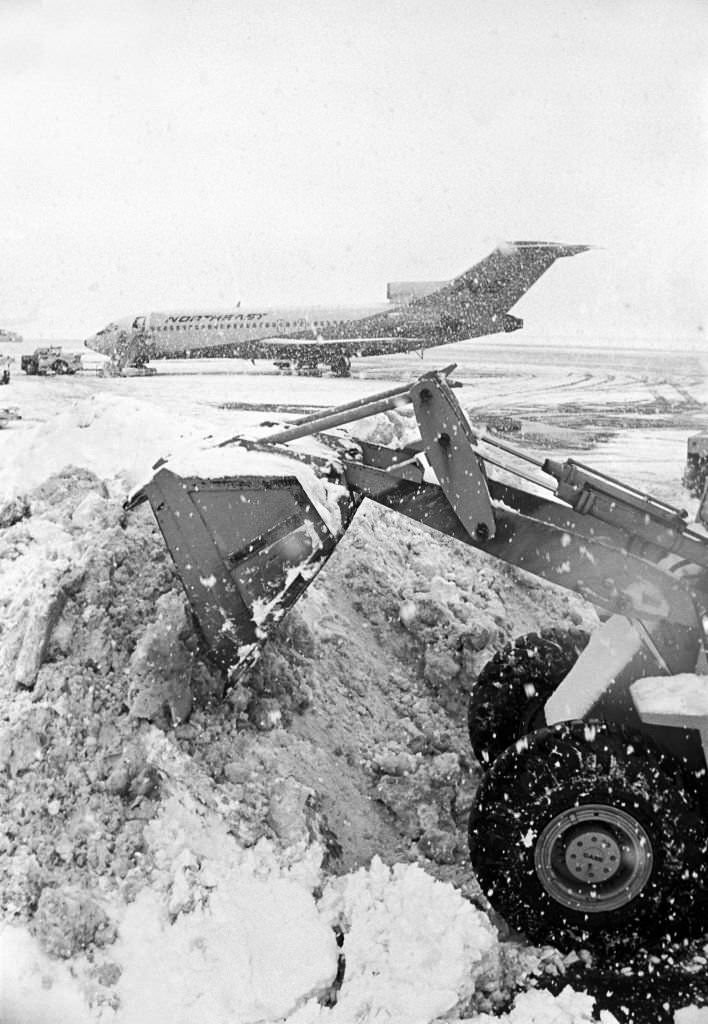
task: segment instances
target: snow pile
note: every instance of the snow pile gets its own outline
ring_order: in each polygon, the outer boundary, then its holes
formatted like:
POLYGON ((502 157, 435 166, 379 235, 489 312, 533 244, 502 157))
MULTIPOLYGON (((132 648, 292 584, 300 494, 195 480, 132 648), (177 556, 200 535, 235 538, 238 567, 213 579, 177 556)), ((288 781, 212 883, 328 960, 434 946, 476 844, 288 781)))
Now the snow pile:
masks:
MULTIPOLYGON (((127 516, 104 484, 88 471, 68 470, 4 507, 0 562, 4 583, 0 624, 0 818, 0 891, 6 922, 27 926, 45 953, 68 962, 95 1009, 133 1005, 161 962, 209 978, 208 990, 222 993, 236 967, 261 940, 255 932, 225 923, 248 907, 260 871, 244 867, 243 852, 266 838, 281 852, 318 843, 330 871, 354 869, 378 852, 391 861, 420 856, 431 870, 465 879, 464 822, 477 771, 468 754, 459 692, 460 642, 464 622, 486 610, 496 629, 478 634, 478 646, 509 633, 500 596, 485 595, 492 577, 482 576, 478 594, 471 585, 475 567, 464 560, 456 570, 457 585, 439 575, 450 554, 402 520, 365 515, 348 546, 335 554, 334 568, 299 606, 251 679, 223 697, 225 680, 204 660, 185 613, 184 597, 147 506, 127 516), (198 808, 205 833, 183 824, 177 807, 198 808), (404 629, 397 613, 407 594, 417 610, 404 629), (229 855, 207 844, 205 834, 221 837, 229 855), (429 650, 438 651, 437 675, 432 676, 429 650), (447 650, 452 661, 443 672, 439 656, 447 650), (213 922, 230 941, 218 943, 213 922)), ((302 981, 275 1008, 280 1015, 332 977, 332 933, 316 924, 313 878, 301 892, 279 884, 278 917, 294 902, 293 921, 311 920, 320 953, 309 956, 316 976, 294 972, 302 981)), ((263 998, 249 990, 232 1005, 261 1014, 263 998)), ((526 969, 510 972, 499 986, 508 993, 525 976, 526 969)), ((538 597, 518 602, 535 621, 538 597)), ((205 994, 204 1014, 214 1012, 205 994)))
POLYGON ((420 433, 413 406, 403 401, 395 409, 366 418, 351 425, 351 434, 357 438, 368 442, 395 448, 403 448, 410 444, 420 440, 420 433))
MULTIPOLYGON (((594 999, 583 993, 577 993, 567 985, 560 994, 555 997, 546 991, 531 990, 521 993, 516 997, 513 1009, 500 1017, 483 1014, 460 1022, 460 1024, 589 1024, 597 1019, 594 1014, 594 999)), ((600 1016, 601 1024, 614 1024, 615 1016, 604 1010, 600 1016)))
MULTIPOLYGON (((267 842, 242 852, 214 818, 204 818, 172 801, 151 830, 157 845, 163 847, 154 884, 125 908, 111 960, 104 960, 94 972, 93 986, 76 978, 77 966, 49 960, 24 929, 8 928, 0 936, 0 963, 13 967, 0 972, 0 1019, 9 1024, 211 1024, 218 1019, 250 1024, 285 1021, 289 1024, 346 1024, 357 1019, 389 1024, 426 1024, 443 1016, 448 1020, 471 1008, 501 952, 495 932, 485 915, 462 899, 451 886, 436 882, 415 866, 387 868, 380 862, 328 884, 318 905, 310 892, 319 867, 311 849, 284 863, 267 842), (343 952, 339 957, 332 922, 341 930, 343 952), (110 1000, 101 999, 101 988, 115 986, 110 1000)), ((591 1020, 593 1000, 566 987, 557 997, 533 990, 518 997, 513 1010, 500 1018, 516 1024, 584 1024, 591 1020)), ((498 1018, 482 1013, 464 1018, 470 1024, 489 1024, 498 1018)))
POLYGON ((49 957, 24 927, 4 925, 0 927, 0 1019, 5 1024, 94 1024, 95 1020, 82 989, 78 984, 70 966, 49 957))
POLYGON ((120 1006, 119 1021, 173 1022, 177 1024, 212 1024, 213 1020, 230 1019, 246 1022, 283 1018, 311 995, 324 993, 337 972, 337 949, 334 933, 318 912, 312 892, 320 880, 318 847, 303 845, 286 855, 277 856, 273 844, 263 841, 247 851, 235 842, 222 815, 193 803, 178 784, 177 793, 166 800, 158 816, 145 828, 146 844, 156 863, 150 888, 142 890, 125 912, 112 956, 123 966, 115 994, 120 1006))
POLYGON ((325 892, 320 906, 343 929, 346 970, 336 1006, 330 1013, 308 1011, 294 1017, 297 1024, 323 1019, 334 1023, 375 1018, 393 1024, 419 1024, 450 1013, 473 996, 476 976, 482 971, 486 959, 497 947, 496 932, 486 915, 461 898, 451 886, 436 882, 415 865, 398 865, 391 870, 376 857, 370 868, 334 881, 325 892))
POLYGON ((204 428, 197 420, 171 414, 148 402, 116 395, 99 393, 76 401, 68 408, 30 430, 19 432, 14 436, 12 448, 4 455, 0 497, 8 499, 38 485, 53 473, 65 466, 77 466, 107 477, 119 476, 115 491, 122 494, 147 476, 154 461, 172 451, 181 440, 196 440, 204 435, 204 428))
POLYGON ((318 910, 311 891, 319 877, 319 854, 316 847, 304 847, 287 857, 277 857, 272 844, 264 842, 246 851, 230 836, 221 817, 193 803, 177 785, 178 794, 167 799, 153 823, 146 828, 145 855, 154 858, 149 887, 140 890, 128 904, 105 901, 117 922, 117 939, 106 956, 92 950, 72 958, 71 969, 50 961, 24 928, 5 929, 0 946, 12 946, 13 974, 4 979, 0 1001, 0 1017, 4 1022, 113 1021, 117 1024, 210 1024, 218 1018, 248 1022, 281 1019, 313 994, 326 991, 337 970, 337 949, 334 934, 318 910))
MULTIPOLYGON (((290 615, 251 676, 230 689, 206 658, 188 617, 182 589, 147 506, 126 515, 114 490, 117 473, 132 476, 131 423, 118 414, 123 402, 105 398, 82 428, 75 409, 50 432, 77 461, 76 436, 84 437, 86 458, 98 460, 112 429, 129 439, 109 446, 111 486, 84 468, 58 472, 0 507, 0 822, 0 898, 5 922, 0 947, 17 967, 3 987, 0 1020, 132 1023, 233 1020, 348 1021, 355 1018, 388 1022, 499 1010, 537 975, 563 971, 560 954, 500 940, 486 915, 465 852, 466 818, 479 776, 466 736, 466 698, 483 663, 512 636, 551 624, 592 625, 594 617, 578 599, 486 561, 477 553, 372 505, 362 510, 325 570, 290 615)), ((562 1021, 585 1021, 583 1005, 567 996, 529 996, 528 1020, 537 1003, 562 1021)), ((158 441, 167 421, 143 404, 140 432, 158 441)))

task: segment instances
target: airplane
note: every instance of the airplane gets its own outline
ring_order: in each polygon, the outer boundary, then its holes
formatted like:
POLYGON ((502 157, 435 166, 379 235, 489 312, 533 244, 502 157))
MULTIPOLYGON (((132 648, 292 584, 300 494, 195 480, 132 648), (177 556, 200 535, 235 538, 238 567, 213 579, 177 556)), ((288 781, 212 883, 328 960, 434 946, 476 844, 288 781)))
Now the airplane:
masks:
POLYGON ((106 326, 84 342, 87 347, 111 357, 119 372, 128 367, 144 367, 148 361, 159 358, 190 358, 229 357, 270 360, 282 371, 319 376, 323 363, 337 376, 349 376, 352 357, 391 354, 436 347, 464 339, 519 330, 524 321, 508 312, 558 257, 571 256, 589 250, 590 246, 542 242, 520 241, 501 244, 483 260, 453 280, 432 282, 396 282, 387 284, 387 302, 359 307, 239 307, 229 310, 183 311, 127 316, 106 326))

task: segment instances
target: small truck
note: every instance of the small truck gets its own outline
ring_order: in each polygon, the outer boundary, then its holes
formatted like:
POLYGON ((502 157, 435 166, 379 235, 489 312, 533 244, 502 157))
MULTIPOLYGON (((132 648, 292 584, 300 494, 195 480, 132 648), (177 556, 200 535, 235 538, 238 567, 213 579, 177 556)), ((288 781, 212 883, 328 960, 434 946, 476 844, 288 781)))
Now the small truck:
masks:
POLYGON ((21 356, 21 368, 27 375, 72 375, 82 369, 82 359, 80 353, 70 353, 65 351, 59 346, 43 346, 35 349, 33 353, 21 356))
POLYGON ((687 457, 683 480, 684 485, 693 495, 701 497, 708 477, 708 431, 702 431, 690 436, 687 441, 687 457))

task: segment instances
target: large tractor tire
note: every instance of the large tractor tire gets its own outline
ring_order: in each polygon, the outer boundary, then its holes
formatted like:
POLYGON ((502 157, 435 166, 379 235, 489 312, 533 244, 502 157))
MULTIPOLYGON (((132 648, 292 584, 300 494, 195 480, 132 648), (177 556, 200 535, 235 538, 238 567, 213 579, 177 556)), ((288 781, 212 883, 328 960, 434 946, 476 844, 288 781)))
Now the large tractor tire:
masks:
POLYGON ((586 947, 621 952, 637 949, 662 936, 678 936, 686 929, 686 912, 700 888, 708 845, 705 825, 696 802, 685 786, 678 764, 663 755, 649 742, 604 723, 570 722, 543 729, 524 738, 505 751, 482 780, 470 818, 469 835, 472 863, 483 890, 496 910, 533 941, 568 948, 586 947))
POLYGON ((589 634, 580 629, 549 628, 519 637, 502 648, 482 669, 472 691, 468 709, 468 721, 471 744, 477 759, 487 765, 516 740, 546 724, 543 709, 547 700, 574 664, 589 640, 589 634))
POLYGON ((55 374, 60 375, 66 375, 70 373, 70 369, 68 363, 64 360, 58 359, 53 363, 52 368, 55 374))

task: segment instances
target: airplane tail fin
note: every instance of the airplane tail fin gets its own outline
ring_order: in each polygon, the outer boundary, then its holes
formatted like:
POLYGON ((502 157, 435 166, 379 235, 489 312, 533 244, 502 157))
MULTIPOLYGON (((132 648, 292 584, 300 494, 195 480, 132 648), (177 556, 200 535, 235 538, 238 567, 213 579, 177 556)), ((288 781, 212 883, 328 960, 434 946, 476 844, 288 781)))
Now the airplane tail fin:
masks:
POLYGON ((459 323, 462 333, 468 336, 514 330, 523 326, 523 321, 509 314, 510 310, 541 276, 558 258, 575 255, 589 250, 593 246, 531 241, 518 241, 500 244, 491 254, 438 291, 435 295, 420 299, 417 304, 424 305, 429 303, 444 307, 447 315, 459 323))

